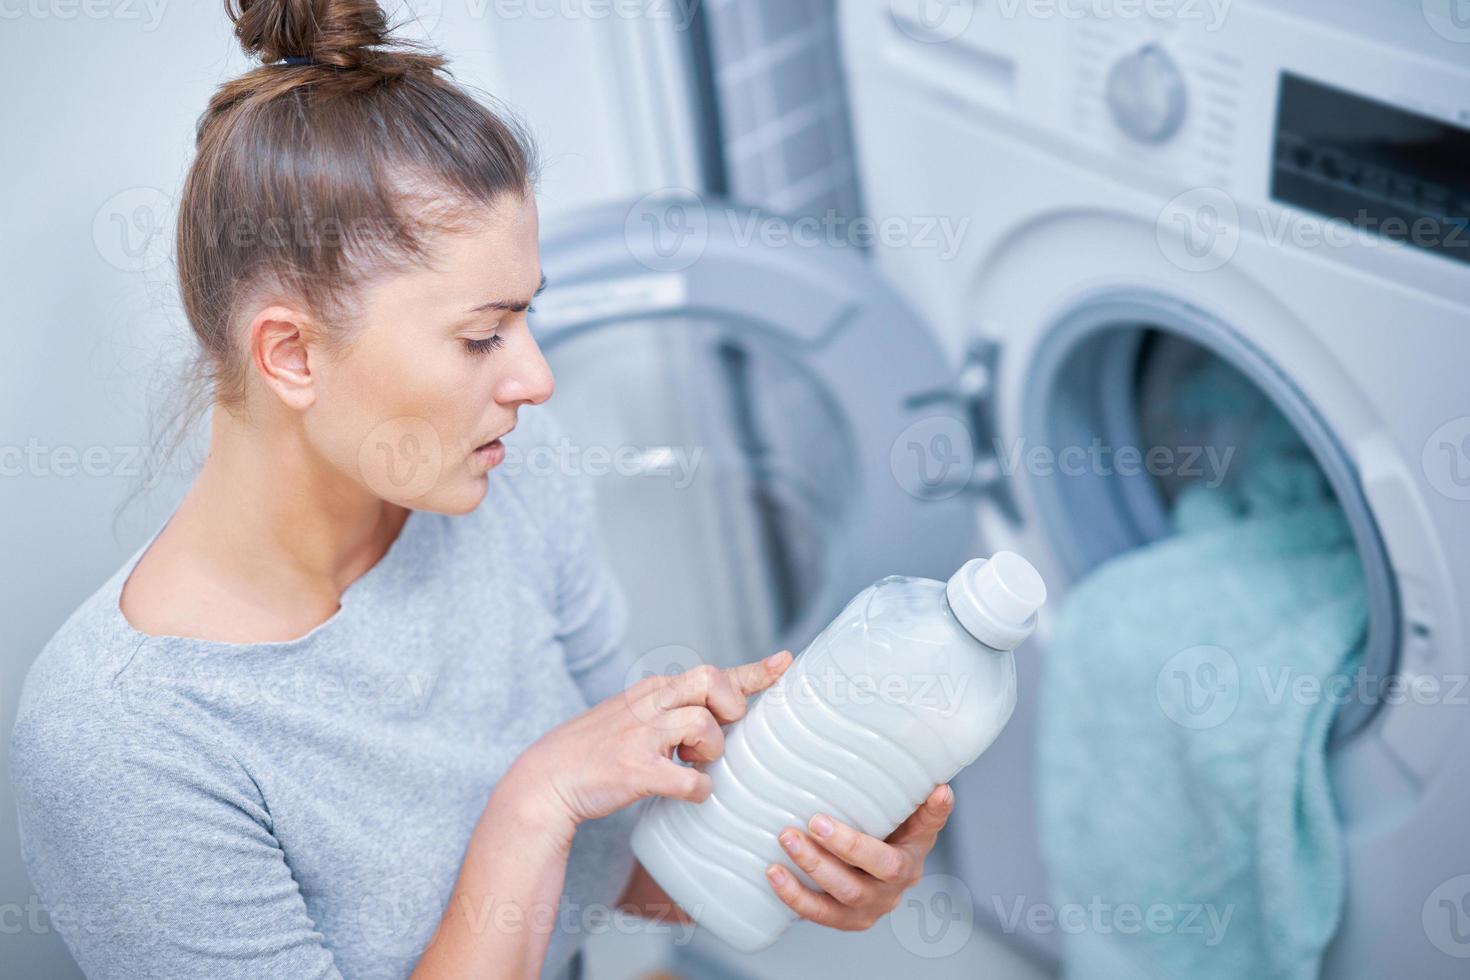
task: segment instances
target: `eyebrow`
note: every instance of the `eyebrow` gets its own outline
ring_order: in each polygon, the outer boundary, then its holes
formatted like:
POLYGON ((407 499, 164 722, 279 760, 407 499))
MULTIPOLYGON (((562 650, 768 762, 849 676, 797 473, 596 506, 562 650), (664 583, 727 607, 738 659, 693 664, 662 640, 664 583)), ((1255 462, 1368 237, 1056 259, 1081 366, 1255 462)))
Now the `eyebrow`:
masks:
MULTIPOLYGON (((524 312, 530 307, 530 300, 516 302, 507 300, 494 300, 472 308, 467 313, 472 314, 491 311, 524 312)), ((539 284, 532 298, 541 294, 547 288, 547 279, 544 273, 540 277, 539 284)))

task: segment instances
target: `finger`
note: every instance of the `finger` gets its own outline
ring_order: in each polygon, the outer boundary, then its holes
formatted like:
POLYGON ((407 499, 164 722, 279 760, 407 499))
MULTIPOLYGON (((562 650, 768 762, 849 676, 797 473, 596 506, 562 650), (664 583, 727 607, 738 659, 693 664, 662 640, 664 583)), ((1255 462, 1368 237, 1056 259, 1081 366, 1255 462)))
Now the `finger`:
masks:
POLYGON ((851 930, 863 928, 864 924, 857 913, 828 896, 814 892, 803 885, 786 869, 777 863, 767 867, 767 877, 773 889, 783 902, 802 918, 832 928, 851 930))
POLYGON ((823 848, 849 864, 866 872, 883 882, 904 883, 916 878, 914 857, 905 850, 858 831, 820 812, 811 818, 807 827, 823 848))
POLYGON ((886 840, 893 845, 916 842, 931 844, 952 814, 955 800, 952 789, 946 784, 942 784, 933 790, 929 796, 886 840))
POLYGON ((720 725, 736 722, 745 715, 748 707, 746 694, 735 683, 727 670, 716 670, 710 679, 704 703, 720 725))
POLYGON ((665 748, 681 747, 681 756, 689 761, 713 762, 724 752, 724 734, 713 715, 706 708, 695 706, 685 706, 667 714, 668 726, 660 728, 665 748))
POLYGON ((725 671, 708 664, 704 664, 682 673, 666 678, 655 694, 657 704, 661 710, 668 711, 685 706, 695 705, 709 708, 721 721, 739 719, 745 712, 745 695, 735 688, 725 671))
POLYGON ((794 660, 790 650, 782 650, 760 661, 731 668, 727 671, 737 689, 746 695, 757 693, 775 683, 794 660))
POLYGON ((644 788, 645 795, 663 796, 700 804, 709 797, 712 791, 712 780, 707 774, 693 767, 681 765, 670 760, 660 758, 653 763, 644 788))
POLYGON ((867 902, 874 887, 882 887, 871 876, 858 872, 827 851, 799 829, 790 826, 781 832, 778 840, 795 865, 804 871, 833 899, 844 906, 857 907, 867 902))

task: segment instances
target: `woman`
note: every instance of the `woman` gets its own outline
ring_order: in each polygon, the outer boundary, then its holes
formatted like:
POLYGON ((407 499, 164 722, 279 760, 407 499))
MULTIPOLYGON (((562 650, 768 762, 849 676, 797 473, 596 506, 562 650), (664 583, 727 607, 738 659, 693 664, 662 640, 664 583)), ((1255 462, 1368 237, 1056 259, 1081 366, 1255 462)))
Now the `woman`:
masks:
MULTIPOLYGON (((533 158, 525 135, 448 80, 440 56, 393 41, 378 5, 360 0, 234 0, 225 4, 243 47, 265 63, 219 89, 197 127, 197 153, 181 195, 177 256, 184 307, 199 341, 213 410, 208 458, 173 516, 59 630, 29 674, 11 746, 24 852, 33 881, 80 965, 93 977, 516 977, 571 974, 598 906, 687 921, 630 855, 630 803, 653 795, 703 801, 710 779, 689 764, 721 754, 722 730, 791 663, 789 651, 728 671, 705 669, 631 684, 617 645, 625 610, 593 543, 590 501, 579 483, 502 467, 508 449, 548 443, 555 433, 536 410, 554 388, 525 316, 540 287, 533 158)), ((826 892, 812 892, 772 865, 770 887, 801 916, 841 929, 867 928, 915 881, 953 800, 940 788, 886 843, 820 816, 781 835, 794 859, 826 892)))

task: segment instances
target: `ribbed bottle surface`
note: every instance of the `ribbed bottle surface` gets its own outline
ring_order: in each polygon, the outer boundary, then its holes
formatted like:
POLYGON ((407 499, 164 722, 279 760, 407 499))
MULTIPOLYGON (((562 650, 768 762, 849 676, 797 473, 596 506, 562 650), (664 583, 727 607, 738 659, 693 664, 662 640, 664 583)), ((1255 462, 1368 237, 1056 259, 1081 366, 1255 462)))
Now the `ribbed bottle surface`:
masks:
POLYGON ((810 888, 818 886, 787 857, 776 837, 787 826, 803 827, 819 811, 881 839, 889 835, 931 792, 989 746, 1009 718, 1016 700, 1013 656, 983 645, 961 626, 947 604, 944 582, 891 576, 860 592, 799 656, 778 683, 754 700, 745 718, 727 728, 724 756, 705 768, 714 784, 711 796, 701 805, 661 798, 650 804, 633 833, 633 850, 650 874, 698 922, 737 949, 751 953, 774 942, 796 917, 772 890, 764 871, 770 863, 782 863, 810 888))

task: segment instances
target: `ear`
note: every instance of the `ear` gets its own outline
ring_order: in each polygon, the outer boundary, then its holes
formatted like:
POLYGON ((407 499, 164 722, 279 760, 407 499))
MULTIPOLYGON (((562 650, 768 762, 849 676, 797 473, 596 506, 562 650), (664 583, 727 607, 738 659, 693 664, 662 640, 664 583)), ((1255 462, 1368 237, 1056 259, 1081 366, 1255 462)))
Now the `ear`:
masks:
POLYGON ((299 310, 279 304, 260 309, 250 321, 247 334, 252 360, 263 382, 289 407, 303 411, 314 403, 316 392, 311 367, 315 352, 309 345, 313 324, 310 318, 299 310))

